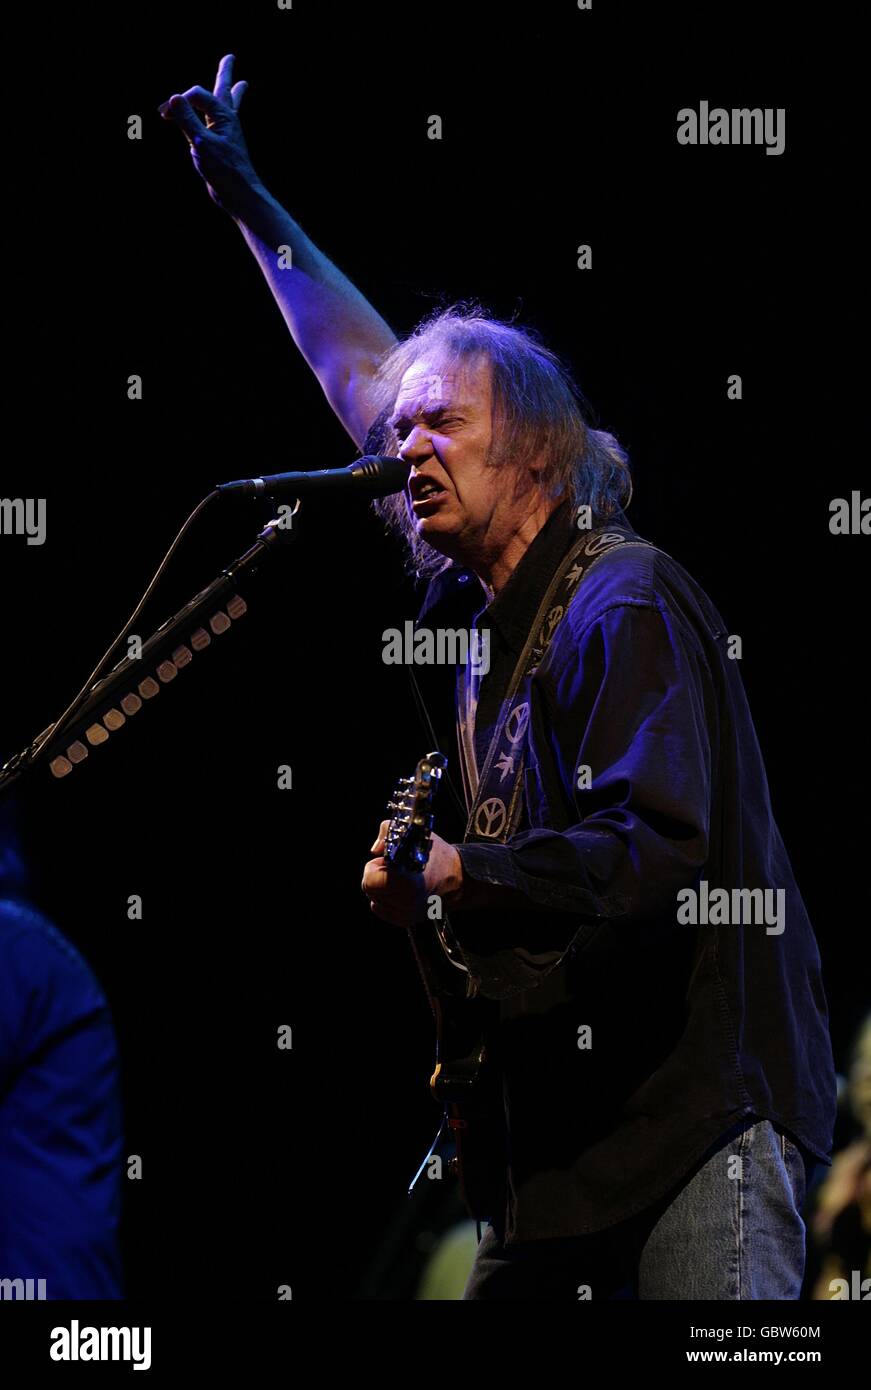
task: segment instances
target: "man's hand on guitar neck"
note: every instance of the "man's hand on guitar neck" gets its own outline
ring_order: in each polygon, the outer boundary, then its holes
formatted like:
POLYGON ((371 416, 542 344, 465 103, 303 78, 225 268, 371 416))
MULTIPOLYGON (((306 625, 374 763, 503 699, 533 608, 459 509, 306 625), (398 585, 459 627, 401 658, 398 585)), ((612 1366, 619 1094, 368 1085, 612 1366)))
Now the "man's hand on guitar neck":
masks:
POLYGON ((371 910, 381 919, 395 926, 408 927, 426 919, 428 902, 432 895, 439 895, 444 909, 449 909, 459 901, 463 883, 462 863, 457 849, 433 832, 431 836, 429 857, 424 873, 414 873, 407 870, 387 867, 382 853, 389 821, 383 820, 371 852, 377 856, 366 863, 361 888, 369 899, 371 910))

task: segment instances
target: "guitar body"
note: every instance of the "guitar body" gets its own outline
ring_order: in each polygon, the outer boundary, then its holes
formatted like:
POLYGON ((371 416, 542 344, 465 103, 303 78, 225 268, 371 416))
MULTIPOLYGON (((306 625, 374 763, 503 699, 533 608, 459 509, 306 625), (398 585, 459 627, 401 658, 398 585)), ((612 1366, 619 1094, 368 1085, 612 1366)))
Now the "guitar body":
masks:
MULTIPOLYGON (((456 1156, 448 1163, 458 1175, 467 1209, 478 1220, 493 1218, 494 1186, 504 1168, 504 1117, 500 1075, 494 1055, 497 1004, 477 994, 457 948, 447 919, 417 924, 409 929, 411 943, 436 1024, 436 1064, 430 1080, 430 1092, 442 1107, 456 1146, 456 1156)), ((433 819, 432 805, 447 760, 437 752, 418 762, 414 777, 400 781, 388 809, 393 813, 386 837, 384 856, 389 865, 422 873, 428 858, 433 819)))

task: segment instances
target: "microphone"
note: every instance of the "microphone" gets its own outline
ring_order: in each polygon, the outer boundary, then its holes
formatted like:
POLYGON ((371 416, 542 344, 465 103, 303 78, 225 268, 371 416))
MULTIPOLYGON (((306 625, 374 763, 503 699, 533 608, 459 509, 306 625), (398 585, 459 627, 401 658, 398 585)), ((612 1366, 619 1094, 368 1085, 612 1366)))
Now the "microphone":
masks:
POLYGON ((403 490, 408 480, 410 464, 398 458, 378 455, 365 455, 346 467, 310 471, 295 471, 273 474, 265 477, 237 480, 217 485, 217 492, 252 497, 267 497, 275 499, 285 497, 299 498, 312 494, 322 493, 332 494, 344 491, 369 498, 384 497, 403 490))

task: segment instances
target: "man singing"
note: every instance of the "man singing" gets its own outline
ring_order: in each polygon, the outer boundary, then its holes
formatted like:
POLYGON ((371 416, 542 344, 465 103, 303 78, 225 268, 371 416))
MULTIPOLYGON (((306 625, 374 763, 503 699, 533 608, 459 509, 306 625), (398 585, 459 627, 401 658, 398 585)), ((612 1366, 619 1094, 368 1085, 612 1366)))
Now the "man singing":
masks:
MULTIPOLYGON (((467 823, 452 843, 436 834, 423 876, 386 868, 382 825, 361 883, 378 918, 398 926, 429 923, 427 905, 438 899, 447 913, 469 991, 493 1002, 501 1098, 482 1217, 487 1223, 465 1295, 468 1299, 796 1299, 804 1268, 803 1198, 810 1168, 830 1160, 835 1084, 818 948, 777 827, 733 641, 713 603, 677 562, 637 535, 624 516, 632 488, 626 455, 612 436, 590 427, 568 370, 533 334, 468 307, 437 312, 402 342, 265 189, 251 165, 236 111, 246 84, 232 82, 233 57, 225 57, 212 92, 195 86, 160 109, 181 128, 213 199, 234 218, 261 266, 293 337, 353 441, 365 452, 397 453, 411 465, 407 491, 379 506, 406 544, 412 569, 431 580, 419 622, 432 629, 465 625, 489 636, 488 670, 459 669, 455 695, 456 759, 462 771, 467 823), (279 268, 278 247, 290 245, 293 268, 279 268)), ((434 679, 428 694, 438 723, 444 713, 434 679)))

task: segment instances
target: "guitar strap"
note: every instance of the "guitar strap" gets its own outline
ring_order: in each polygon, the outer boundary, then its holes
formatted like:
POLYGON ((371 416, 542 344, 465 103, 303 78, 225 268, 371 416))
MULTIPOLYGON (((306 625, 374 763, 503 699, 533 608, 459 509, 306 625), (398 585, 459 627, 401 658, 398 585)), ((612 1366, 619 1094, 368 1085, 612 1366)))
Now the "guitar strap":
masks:
POLYGON ((586 533, 572 546, 558 568, 542 600, 508 686, 480 776, 477 765, 474 720, 477 678, 466 665, 459 668, 457 693, 460 760, 469 816, 463 841, 502 843, 515 831, 522 811, 526 736, 530 715, 530 684, 576 591, 600 557, 621 545, 656 548, 627 529, 612 525, 586 533))

